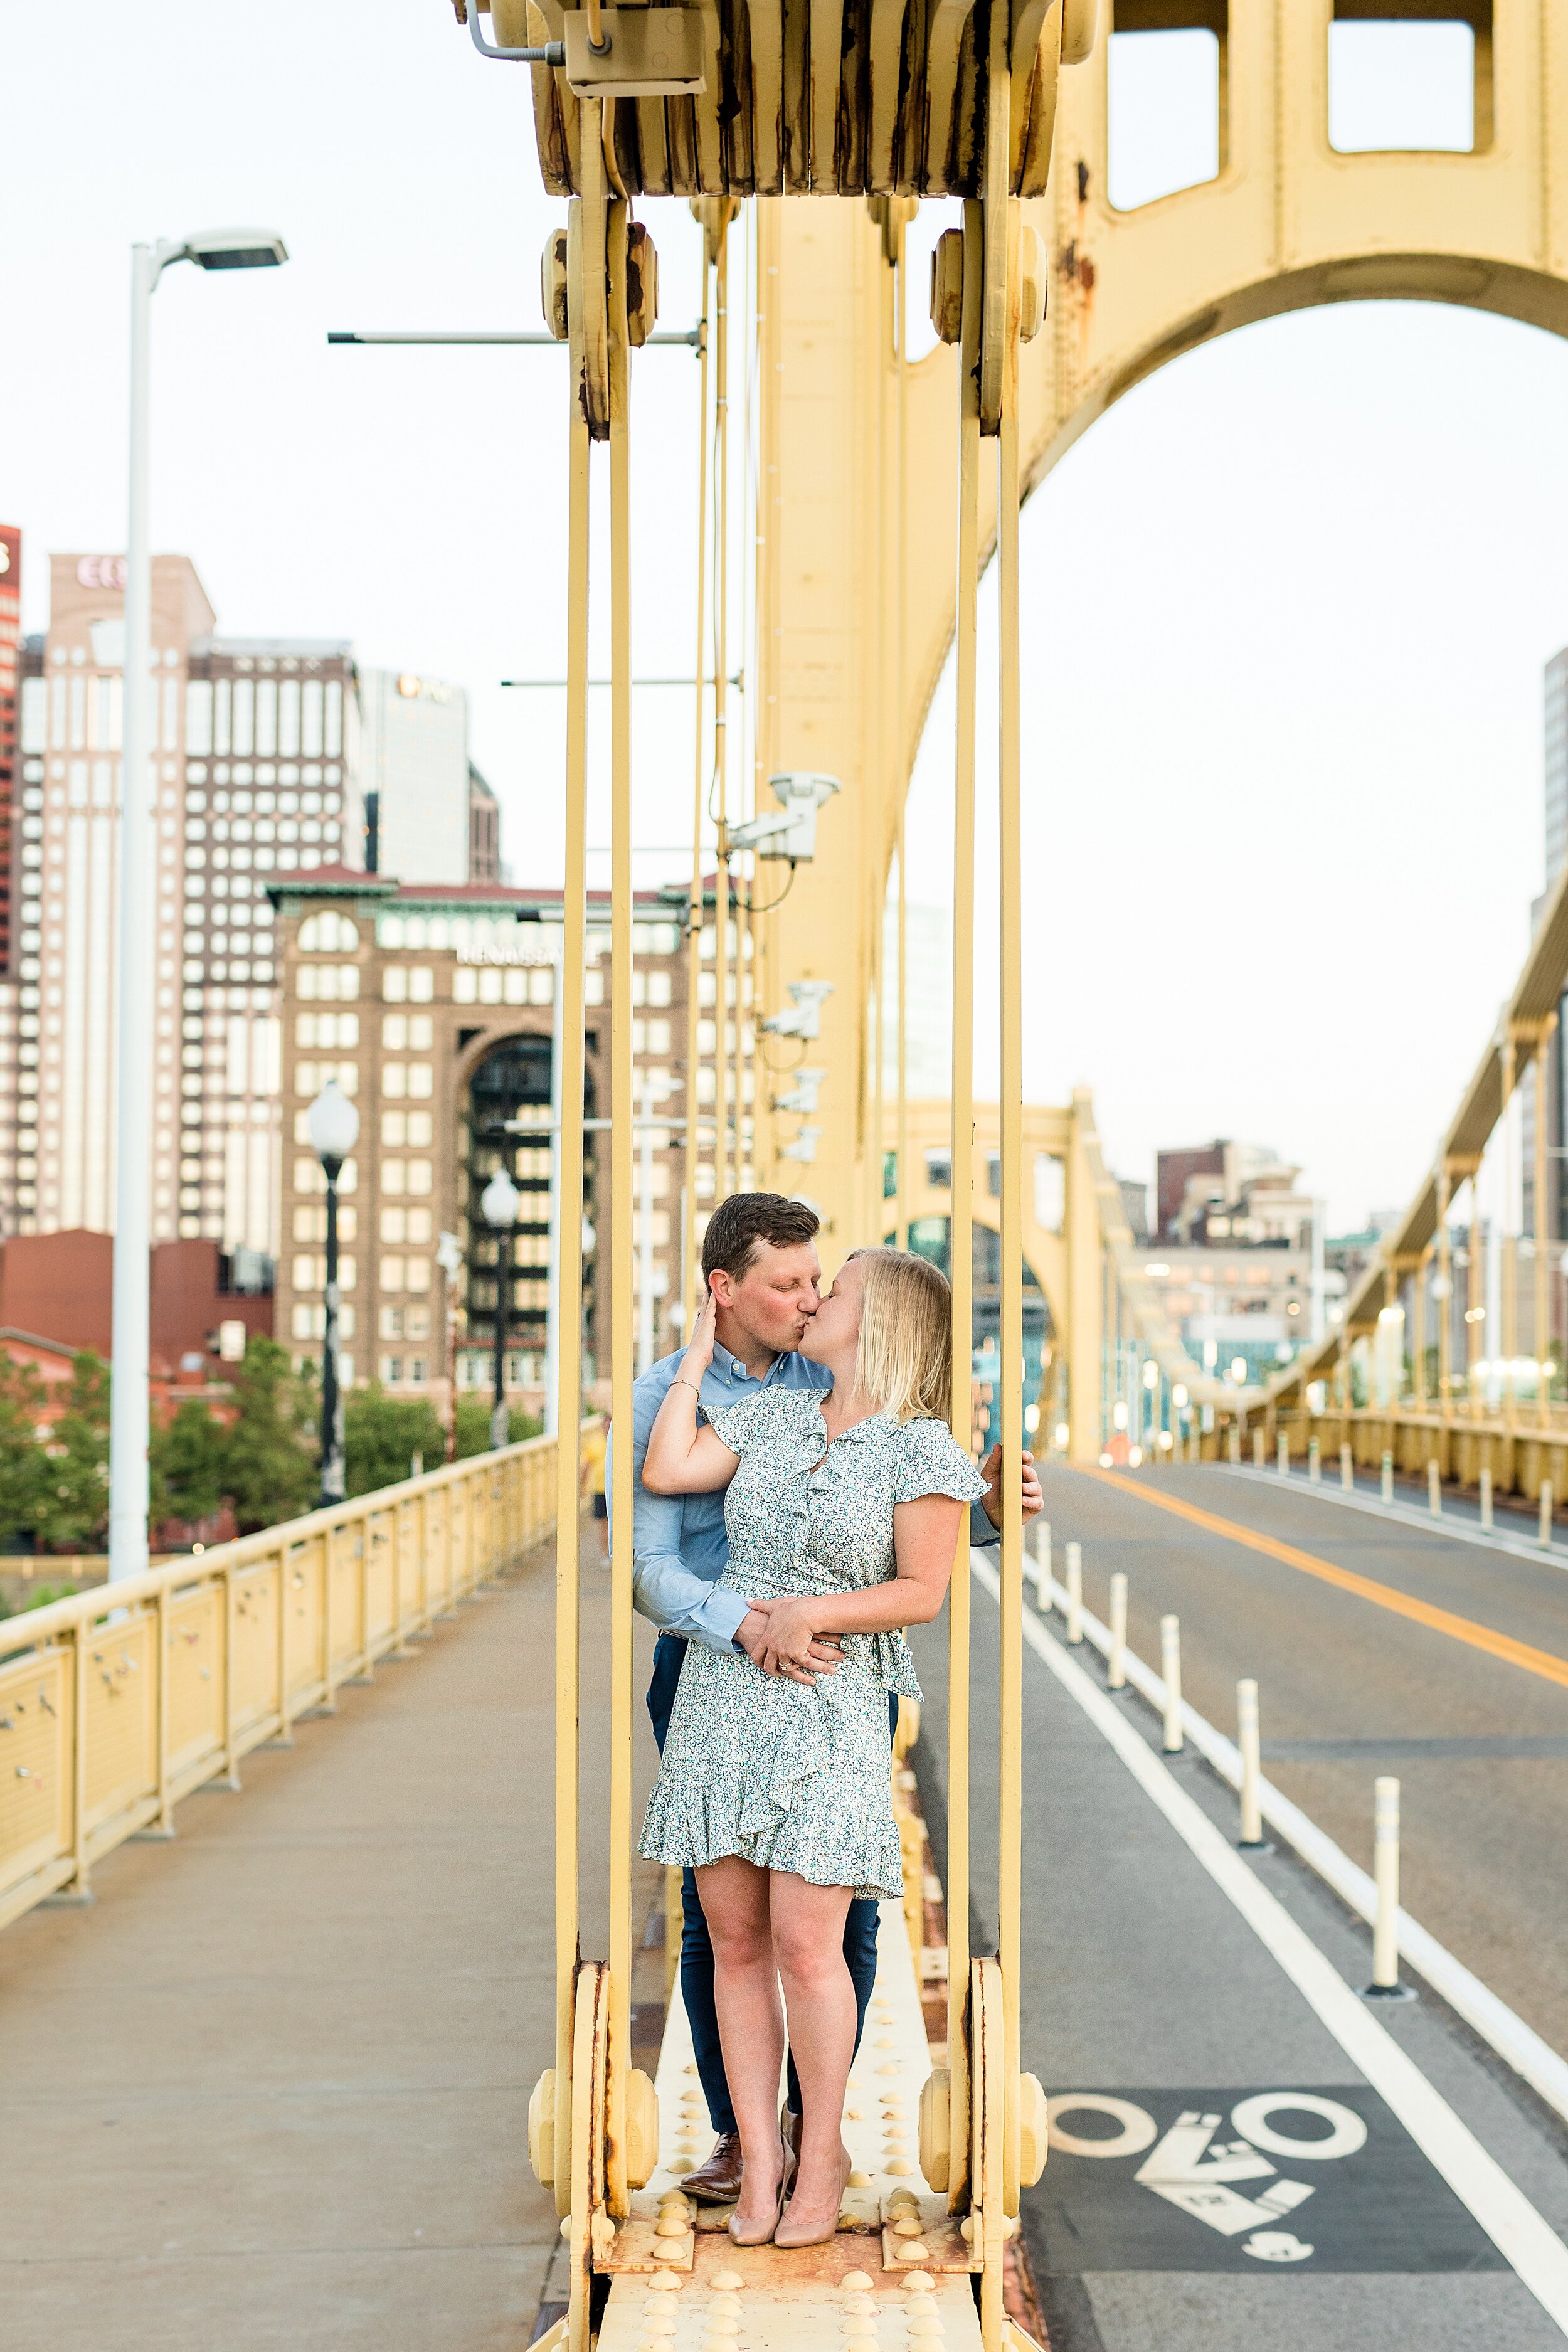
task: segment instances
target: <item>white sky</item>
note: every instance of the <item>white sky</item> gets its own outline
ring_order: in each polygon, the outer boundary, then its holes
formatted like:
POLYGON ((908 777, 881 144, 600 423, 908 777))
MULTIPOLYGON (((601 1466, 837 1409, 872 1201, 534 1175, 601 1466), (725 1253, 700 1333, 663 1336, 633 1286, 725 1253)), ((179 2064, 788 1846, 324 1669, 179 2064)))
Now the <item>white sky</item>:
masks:
MULTIPOLYGON (((1091 1083, 1114 1164, 1143 1175, 1156 1144, 1243 1134, 1300 1160, 1342 1224, 1409 1193, 1517 970, 1541 874, 1541 668, 1568 635, 1568 350, 1534 331, 1454 310, 1347 305, 1251 329, 1186 356, 1136 390, 1079 444, 1025 512, 1028 1090, 1040 1098, 1091 1083)), ((26 625, 44 625, 47 551, 122 546, 127 246, 224 220, 275 224, 294 257, 281 272, 226 278, 173 270, 155 299, 153 542, 194 557, 226 632, 352 636, 366 659, 457 679, 472 696, 474 754, 502 796, 506 853, 522 881, 558 878, 562 742, 558 697, 501 693, 501 676, 559 676, 563 661, 563 362, 557 352, 328 351, 329 326, 538 326, 538 253, 563 209, 539 191, 524 72, 480 65, 442 0, 383 0, 375 11, 275 0, 262 15, 193 0, 78 0, 70 10, 7 8, 0 24, 8 138, 0 163, 0 259, 9 355, 0 391, 0 511, 27 532, 26 625)), ((635 666, 645 674, 688 674, 691 663, 696 362, 665 349, 637 363, 635 666)), ((1202 36, 1118 53, 1117 196, 1126 203, 1205 168, 1202 36)), ((1345 147, 1377 140, 1396 100, 1434 143, 1465 139, 1452 55, 1373 26, 1341 27, 1333 135, 1345 147)), ((690 771, 689 698, 650 692, 639 703, 638 827, 647 842, 679 839, 690 771)), ((938 698, 912 804, 914 896, 943 892, 951 705, 938 698)), ((651 202, 667 326, 689 324, 696 306, 696 233, 683 205, 651 202)))

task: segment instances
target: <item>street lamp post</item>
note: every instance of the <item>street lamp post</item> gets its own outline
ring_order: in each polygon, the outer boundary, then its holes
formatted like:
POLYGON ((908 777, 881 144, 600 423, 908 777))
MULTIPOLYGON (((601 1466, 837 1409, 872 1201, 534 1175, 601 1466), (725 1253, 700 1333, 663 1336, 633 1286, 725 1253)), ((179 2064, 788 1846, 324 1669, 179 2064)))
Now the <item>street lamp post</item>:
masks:
POLYGON ((343 1409, 339 1381, 339 1334, 340 1310, 338 1212, 338 1183, 343 1163, 357 1140, 360 1122, 356 1109, 333 1079, 328 1082, 307 1113, 307 1132, 322 1165, 326 1181, 325 1298, 321 1386, 320 1503, 322 1508, 345 1499, 343 1409))
POLYGON ((231 228, 132 247, 127 569, 124 593, 123 703, 118 909, 115 1248, 113 1260, 110 1488, 110 1580, 118 1580, 144 1571, 148 1564, 152 1044, 154 1009, 153 916, 154 824, 148 676, 151 630, 151 563, 148 517, 150 300, 165 267, 187 259, 205 270, 278 266, 288 257, 282 239, 271 231, 231 228))
POLYGON ((491 1422, 491 1446, 498 1451, 508 1443, 509 1423, 505 1380, 505 1352, 510 1316, 510 1236, 518 1217, 521 1199, 509 1172, 503 1166, 492 1176, 480 1198, 481 1212, 497 1237, 497 1292, 495 1321, 494 1402, 491 1422))

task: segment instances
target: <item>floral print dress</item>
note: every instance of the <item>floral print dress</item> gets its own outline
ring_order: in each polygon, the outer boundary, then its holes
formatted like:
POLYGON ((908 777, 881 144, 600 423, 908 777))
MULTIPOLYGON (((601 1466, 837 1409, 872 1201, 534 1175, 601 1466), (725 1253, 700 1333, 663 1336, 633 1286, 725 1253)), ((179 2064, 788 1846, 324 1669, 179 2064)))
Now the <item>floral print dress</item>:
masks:
MULTIPOLYGON (((901 1893, 901 1853, 890 1801, 888 1694, 921 1696, 909 1644, 900 1630, 843 1636, 844 1662, 811 1686, 766 1675, 745 1654, 689 1643, 638 1850, 647 1858, 693 1866, 732 1855, 825 1885, 851 1885, 861 1897, 891 1898, 901 1893)), ((829 1444, 818 1391, 769 1388, 710 1418, 717 1435, 741 1457, 725 1500, 730 1563, 719 1584, 747 1599, 836 1593, 863 1589, 894 1577, 893 1508, 934 1493, 971 1503, 985 1491, 973 1463, 940 1421, 876 1415, 853 1425, 829 1444)))

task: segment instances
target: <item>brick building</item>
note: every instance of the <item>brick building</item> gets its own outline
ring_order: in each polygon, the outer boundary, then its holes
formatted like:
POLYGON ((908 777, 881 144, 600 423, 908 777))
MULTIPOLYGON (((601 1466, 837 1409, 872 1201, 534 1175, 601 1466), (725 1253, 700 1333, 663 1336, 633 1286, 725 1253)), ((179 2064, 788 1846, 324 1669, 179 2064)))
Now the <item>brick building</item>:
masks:
MULTIPOLYGON (((319 1347, 324 1318, 325 1179, 307 1139, 308 1107, 330 1077, 356 1101, 360 1142, 342 1173, 340 1220, 342 1370, 348 1383, 377 1379, 392 1391, 424 1393, 442 1411, 448 1396, 448 1347, 460 1389, 491 1382, 500 1271, 498 1243, 477 1213, 478 1195, 504 1161, 524 1198, 510 1247, 506 1346, 508 1387, 531 1406, 542 1396, 550 1245, 551 1081, 554 995, 562 939, 560 895, 486 884, 414 886, 339 866, 272 879, 282 992, 283 1224, 277 1275, 276 1334, 302 1359, 319 1347), (462 1265, 449 1289, 437 1256, 442 1233, 457 1236, 462 1265)), ((656 1351, 676 1343, 669 1310, 683 1294, 680 1263, 686 959, 679 900, 651 894, 639 900, 634 931, 634 1088, 669 1108, 672 1125, 654 1129, 649 1195, 636 1213, 649 1216, 656 1351)), ((585 1118, 591 1122, 607 1111, 610 1044, 605 1005, 609 939, 607 902, 590 901, 585 1118)), ((597 1242, 613 1231, 607 1155, 590 1125, 583 1213, 597 1242)), ((591 1386, 607 1337, 596 1247, 586 1266, 586 1380, 591 1386)))

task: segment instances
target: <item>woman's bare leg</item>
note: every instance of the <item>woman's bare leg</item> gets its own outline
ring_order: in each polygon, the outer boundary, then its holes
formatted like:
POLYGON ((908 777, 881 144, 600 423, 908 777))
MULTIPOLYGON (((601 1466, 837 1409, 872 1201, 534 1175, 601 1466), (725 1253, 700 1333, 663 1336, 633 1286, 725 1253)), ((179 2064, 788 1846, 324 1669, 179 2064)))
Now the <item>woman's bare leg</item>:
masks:
POLYGON ((846 2088, 854 2049, 857 2021, 855 1993, 843 1949, 846 1917, 853 1888, 816 1886, 794 1873, 773 1873, 769 1896, 773 1951, 784 1989, 791 2051, 801 2086, 803 2116, 799 2168, 788 2210, 792 2229, 828 2229, 838 2213, 844 2181, 842 2120, 846 2088))
POLYGON ((784 2053, 784 2027, 771 1928, 768 1874, 738 1857, 727 1857, 695 1872, 714 1955, 714 1997, 728 2085, 742 2142, 744 2175, 735 2219, 744 2228, 760 2227, 774 2216, 782 2175, 783 2151, 778 2121, 779 2082, 784 2053))

